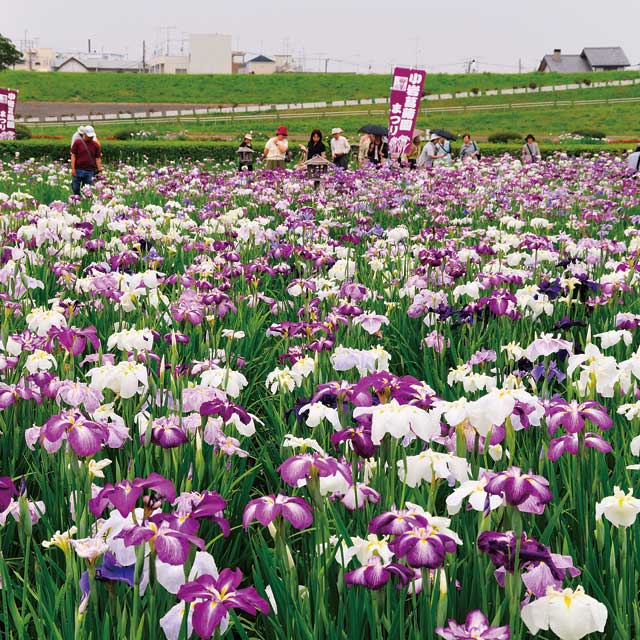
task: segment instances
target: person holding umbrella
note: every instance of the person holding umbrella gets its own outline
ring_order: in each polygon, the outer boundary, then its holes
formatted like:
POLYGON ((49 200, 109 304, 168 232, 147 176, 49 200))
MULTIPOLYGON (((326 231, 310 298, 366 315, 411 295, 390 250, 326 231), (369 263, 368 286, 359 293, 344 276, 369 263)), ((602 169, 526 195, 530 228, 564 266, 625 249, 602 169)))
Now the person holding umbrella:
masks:
POLYGON ((380 165, 389 157, 388 147, 388 143, 383 140, 382 136, 378 135, 373 135, 373 139, 370 143, 367 157, 370 162, 375 165, 380 165))
POLYGON ((347 139, 343 134, 343 130, 339 127, 332 128, 332 136, 331 145, 332 159, 335 165, 346 170, 348 167, 349 155, 351 148, 347 139))

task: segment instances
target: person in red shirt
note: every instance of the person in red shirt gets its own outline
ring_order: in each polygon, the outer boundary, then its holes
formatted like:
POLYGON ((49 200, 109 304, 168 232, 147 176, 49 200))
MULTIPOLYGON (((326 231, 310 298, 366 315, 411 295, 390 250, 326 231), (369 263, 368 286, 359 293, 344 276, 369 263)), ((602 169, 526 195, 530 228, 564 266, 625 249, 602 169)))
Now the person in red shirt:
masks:
POLYGON ((94 176, 102 172, 101 153, 101 146, 95 141, 96 136, 94 128, 90 125, 85 127, 84 135, 75 141, 71 148, 71 162, 72 190, 75 195, 79 196, 82 185, 92 185, 94 176))

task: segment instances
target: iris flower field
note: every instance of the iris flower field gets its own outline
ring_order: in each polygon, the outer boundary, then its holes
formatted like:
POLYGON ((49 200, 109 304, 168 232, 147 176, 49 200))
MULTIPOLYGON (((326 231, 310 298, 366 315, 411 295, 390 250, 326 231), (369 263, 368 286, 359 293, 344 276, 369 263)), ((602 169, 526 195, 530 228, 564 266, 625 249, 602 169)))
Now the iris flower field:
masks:
POLYGON ((640 182, 621 160, 607 155, 578 158, 557 157, 525 168, 508 156, 426 171, 385 168, 328 174, 316 192, 305 174, 297 171, 239 173, 228 167, 203 163, 108 167, 106 177, 78 198, 71 196, 68 166, 18 160, 0 163, 0 637, 101 640, 158 638, 495 640, 600 638, 630 640, 640 637, 638 586, 640 571, 640 448, 640 182))

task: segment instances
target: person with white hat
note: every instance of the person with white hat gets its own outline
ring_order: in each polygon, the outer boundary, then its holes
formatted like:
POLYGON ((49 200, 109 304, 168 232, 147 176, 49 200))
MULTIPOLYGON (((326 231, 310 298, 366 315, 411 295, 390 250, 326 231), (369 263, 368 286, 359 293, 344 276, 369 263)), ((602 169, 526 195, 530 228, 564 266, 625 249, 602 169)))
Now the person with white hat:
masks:
POLYGON ((444 150, 437 144, 441 138, 436 134, 431 134, 429 141, 425 146, 420 155, 417 162, 418 167, 432 168, 435 161, 439 160, 445 157, 444 150))
POLYGON ((241 171, 253 171, 253 156, 252 135, 248 133, 244 135, 243 140, 236 153, 239 155, 239 164, 238 169, 241 171))
POLYGON ((85 126, 81 125, 77 129, 74 133, 71 139, 71 142, 70 146, 73 146, 74 142, 79 139, 84 135, 85 130, 85 126))
POLYGON ((347 139, 343 134, 343 130, 339 127, 332 128, 332 136, 331 145, 332 159, 336 166, 346 169, 348 168, 349 156, 351 149, 350 145, 347 139))
POLYGON ((101 146, 95 141, 96 135, 95 130, 91 125, 87 125, 84 129, 83 135, 74 142, 71 148, 71 162, 72 190, 74 195, 79 196, 80 192, 82 186, 93 184, 94 175, 102 173, 101 150, 101 146))

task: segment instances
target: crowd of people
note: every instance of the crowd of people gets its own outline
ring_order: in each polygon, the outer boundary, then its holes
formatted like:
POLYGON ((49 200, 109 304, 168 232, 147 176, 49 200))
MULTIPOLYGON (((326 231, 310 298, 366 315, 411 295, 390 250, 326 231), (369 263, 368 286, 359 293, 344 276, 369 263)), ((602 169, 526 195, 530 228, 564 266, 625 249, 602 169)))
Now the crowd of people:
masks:
MULTIPOLYGON (((390 159, 388 142, 386 136, 366 133, 359 139, 354 157, 359 168, 369 165, 382 165, 393 161, 412 168, 430 168, 435 166, 452 164, 453 154, 450 140, 437 133, 427 131, 426 144, 421 134, 414 136, 408 151, 397 159, 390 159)), ((338 167, 348 169, 353 149, 340 126, 331 129, 331 137, 328 147, 323 140, 323 132, 319 129, 313 129, 307 144, 297 146, 299 162, 307 161, 317 156, 329 160, 338 167)), ((268 169, 285 168, 286 163, 294 160, 294 151, 289 148, 287 126, 279 126, 274 137, 268 138, 262 154, 268 169)), ((458 152, 458 158, 464 163, 479 161, 481 154, 480 149, 469 133, 465 133, 462 138, 462 144, 458 152)), ((238 150, 240 170, 253 170, 253 155, 255 151, 252 144, 252 134, 246 134, 238 150)), ((541 161, 540 149, 533 135, 529 134, 525 140, 521 152, 521 159, 524 165, 541 161)))
MULTIPOLYGON (((358 167, 375 166, 396 162, 412 169, 452 164, 453 154, 450 140, 438 133, 426 131, 425 144, 421 134, 415 135, 406 153, 395 159, 390 158, 387 136, 370 133, 363 134, 358 141, 356 158, 358 167)), ((93 125, 79 126, 72 136, 70 149, 72 185, 73 194, 79 196, 83 186, 93 184, 95 177, 102 173, 102 148, 93 125)), ((334 127, 331 131, 331 138, 328 146, 324 143, 322 131, 316 128, 311 131, 308 143, 297 147, 298 165, 319 156, 342 169, 348 169, 353 149, 341 127, 334 127)), ((267 141, 262 154, 267 169, 285 168, 287 163, 295 160, 295 153, 289 146, 287 126, 281 125, 267 141)), ((253 171, 256 150, 254 150, 252 133, 246 133, 238 149, 238 168, 242 171, 253 171)), ((462 144, 458 152, 458 158, 464 164, 480 161, 481 150, 470 134, 465 133, 462 138, 462 144)), ((534 134, 527 134, 521 150, 521 160, 524 165, 538 162, 543 158, 534 134)), ((628 165, 640 176, 640 144, 627 158, 628 165)))

